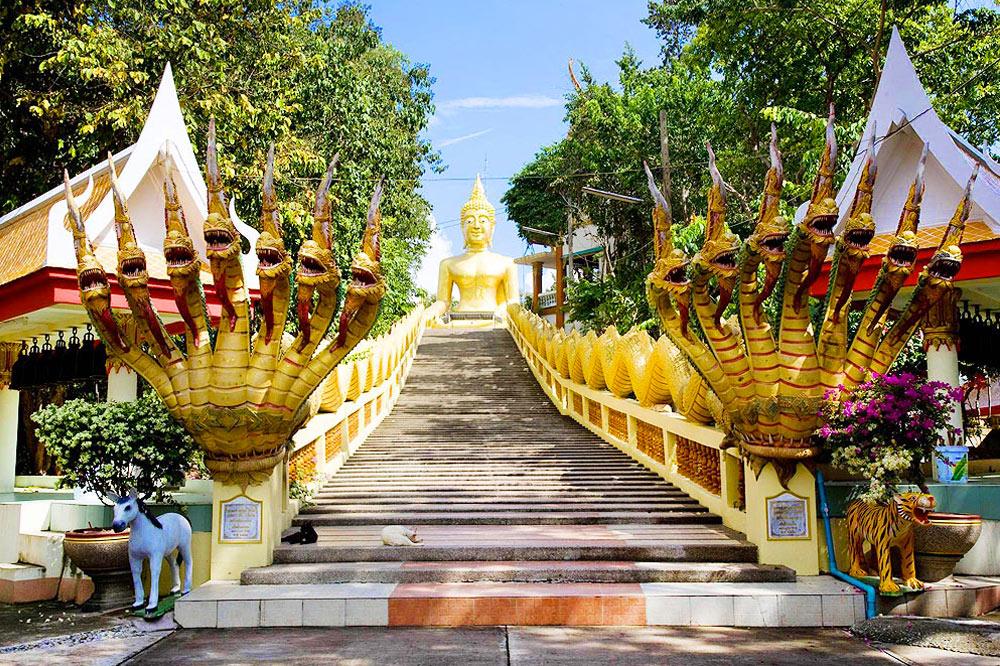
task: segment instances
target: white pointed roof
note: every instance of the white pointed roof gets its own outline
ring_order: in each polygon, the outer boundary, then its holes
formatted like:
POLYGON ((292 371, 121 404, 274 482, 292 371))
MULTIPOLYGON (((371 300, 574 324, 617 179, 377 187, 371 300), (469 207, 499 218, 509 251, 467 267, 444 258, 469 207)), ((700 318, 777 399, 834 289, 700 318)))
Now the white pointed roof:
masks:
MULTIPOLYGON (((136 143, 114 156, 119 181, 126 198, 138 241, 146 252, 151 278, 166 278, 162 244, 165 235, 162 186, 169 166, 173 172, 190 233, 196 247, 204 258, 205 250, 202 229, 207 212, 207 188, 184 123, 170 64, 165 69, 149 113, 136 143)), ((81 208, 87 216, 85 224, 98 256, 107 271, 114 272, 116 267, 117 239, 115 234, 113 198, 108 188, 108 167, 105 159, 92 168, 72 178, 71 183, 80 198, 81 208)), ((0 219, 0 229, 9 224, 16 224, 30 214, 38 215, 47 209, 47 227, 43 266, 75 269, 76 264, 71 235, 64 225, 66 205, 61 184, 0 219)), ((246 286, 252 289, 258 289, 256 254, 252 251, 242 257, 246 286)), ((231 206, 234 224, 253 248, 259 233, 239 220, 231 206)))
MULTIPOLYGON (((949 128, 937 115, 918 77, 897 29, 893 28, 885 62, 863 135, 867 137, 875 131, 878 175, 874 192, 872 213, 876 223, 876 235, 893 234, 925 141, 930 145, 925 174, 926 187, 922 205, 921 228, 925 230, 947 224, 958 202, 975 163, 981 163, 981 171, 972 197, 974 205, 970 217, 981 234, 1000 235, 1000 165, 949 128)), ((848 213, 866 158, 866 140, 860 143, 849 172, 837 196, 842 225, 848 213)), ((795 217, 800 220, 806 209, 804 204, 795 217)))

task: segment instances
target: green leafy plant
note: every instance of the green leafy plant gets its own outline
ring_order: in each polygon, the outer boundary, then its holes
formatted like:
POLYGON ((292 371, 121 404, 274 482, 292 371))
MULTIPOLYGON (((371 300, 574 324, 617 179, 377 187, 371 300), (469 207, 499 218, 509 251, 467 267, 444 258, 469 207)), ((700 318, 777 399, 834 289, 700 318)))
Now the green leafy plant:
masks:
POLYGON ((133 402, 96 403, 78 399, 44 407, 32 415, 39 439, 56 459, 63 476, 60 485, 78 487, 105 497, 112 493, 123 495, 131 488, 156 501, 164 500, 165 488, 182 484, 187 471, 198 464, 199 450, 192 437, 171 417, 156 394, 148 394, 133 402))
POLYGON ((310 488, 309 485, 296 480, 290 482, 288 490, 288 495, 290 499, 296 499, 300 501, 300 509, 307 508, 314 504, 311 500, 313 493, 310 488))

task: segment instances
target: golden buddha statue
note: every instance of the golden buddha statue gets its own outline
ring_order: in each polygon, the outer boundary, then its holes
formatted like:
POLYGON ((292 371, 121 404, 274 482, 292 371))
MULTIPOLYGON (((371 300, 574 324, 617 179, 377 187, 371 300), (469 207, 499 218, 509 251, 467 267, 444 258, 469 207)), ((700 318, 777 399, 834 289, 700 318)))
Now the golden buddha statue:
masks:
POLYGON ((495 314, 505 318, 507 304, 518 302, 517 271, 512 259, 490 251, 495 225, 495 209, 488 201, 481 181, 478 174, 470 197, 461 209, 461 222, 466 252, 443 260, 440 264, 437 300, 431 307, 431 314, 441 315, 447 312, 495 314), (459 303, 451 309, 452 290, 457 285, 459 292, 459 303))

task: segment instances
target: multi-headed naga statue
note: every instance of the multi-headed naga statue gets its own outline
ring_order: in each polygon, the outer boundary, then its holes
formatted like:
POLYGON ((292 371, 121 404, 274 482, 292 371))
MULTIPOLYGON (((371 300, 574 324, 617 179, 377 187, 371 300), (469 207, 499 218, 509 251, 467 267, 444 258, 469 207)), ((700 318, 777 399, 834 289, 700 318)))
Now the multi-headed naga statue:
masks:
POLYGON ((927 314, 944 306, 954 311, 958 290, 952 283, 963 261, 959 246, 971 207, 970 192, 977 175, 974 171, 936 252, 921 272, 910 301, 896 320, 888 321, 889 306, 914 267, 917 255, 916 233, 923 191, 924 151, 896 230, 853 338, 849 337, 848 306, 858 270, 868 255, 875 227, 870 211, 876 175, 874 132, 867 146, 867 160, 842 233, 833 233, 839 214, 834 197, 835 141, 831 108, 825 148, 806 213, 794 230, 778 211, 783 179, 781 158, 773 128, 770 148, 771 160, 755 230, 742 246, 725 224, 726 190, 709 145, 709 166, 712 177, 704 245, 692 261, 673 246, 669 205, 646 170, 655 206, 653 215, 656 264, 647 279, 647 293, 661 320, 662 328, 722 402, 732 443, 744 449, 758 474, 766 461, 773 461, 783 484, 794 472, 796 462, 809 462, 820 450, 812 438, 818 426, 817 408, 825 392, 840 385, 852 388, 874 373, 885 373, 927 314), (834 248, 823 319, 815 334, 808 304, 809 289, 817 280, 831 244, 834 248), (738 326, 721 319, 735 291, 738 326), (773 294, 778 308, 778 318, 771 322, 762 304, 773 294), (688 320, 692 305, 700 332, 688 320))
POLYGON ((244 485, 262 480, 283 460, 290 437, 307 417, 307 398, 372 327, 385 289, 380 268, 380 185, 374 189, 360 251, 354 259, 336 338, 324 347, 320 346, 336 314, 340 273, 334 259, 330 191, 336 157, 330 165, 316 194, 312 235, 298 252, 296 278, 299 333, 290 346, 281 342, 289 302, 292 261, 284 245, 273 180, 274 147, 269 150, 264 178, 260 236, 256 245, 261 296, 262 324, 251 341, 250 307, 240 261, 240 237, 231 220, 219 172, 213 120, 209 125, 207 155, 208 215, 204 223, 204 235, 215 291, 223 307, 213 346, 200 277, 202 261, 197 255, 170 174, 164 182, 167 271, 185 329, 183 349, 170 337, 154 309, 149 296, 146 256, 137 242, 113 162, 110 166, 119 249, 117 275, 131 311, 131 319, 116 316, 110 308, 110 283, 91 246, 66 176, 67 220, 74 236, 81 300, 108 350, 150 383, 171 413, 206 451, 206 465, 217 480, 244 485))

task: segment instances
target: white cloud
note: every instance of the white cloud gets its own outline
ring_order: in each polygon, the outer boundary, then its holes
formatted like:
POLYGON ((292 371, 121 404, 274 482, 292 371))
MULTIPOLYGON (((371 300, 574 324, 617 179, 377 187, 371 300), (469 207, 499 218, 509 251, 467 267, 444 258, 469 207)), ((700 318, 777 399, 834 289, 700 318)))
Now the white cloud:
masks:
POLYGON ((437 105, 438 110, 445 113, 461 109, 486 109, 509 108, 544 108, 563 105, 563 100, 545 95, 517 95, 505 97, 471 97, 448 100, 437 105))
POLYGON ((492 128, 452 138, 438 142, 436 148, 442 148, 472 139, 492 132, 492 128))
POLYGON ((418 287, 425 289, 432 297, 436 297, 439 266, 442 260, 454 255, 452 241, 441 232, 433 215, 429 215, 429 221, 432 231, 427 252, 419 266, 414 272, 414 279, 418 287))

